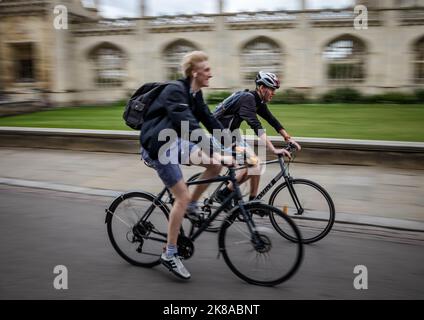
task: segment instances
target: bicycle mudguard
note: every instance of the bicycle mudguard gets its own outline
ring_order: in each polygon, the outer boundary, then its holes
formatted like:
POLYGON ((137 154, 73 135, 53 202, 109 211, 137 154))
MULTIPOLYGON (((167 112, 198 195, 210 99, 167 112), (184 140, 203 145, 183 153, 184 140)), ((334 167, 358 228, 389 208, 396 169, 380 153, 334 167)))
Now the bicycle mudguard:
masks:
MULTIPOLYGON (((134 195, 143 194, 148 196, 152 202, 154 201, 156 197, 154 194, 147 192, 142 191, 144 192, 132 191, 134 192, 130 192, 122 194, 116 198, 114 200, 111 204, 107 209, 105 209, 106 214, 105 219, 105 223, 107 223, 112 218, 113 214, 116 209, 117 205, 122 201, 134 195)), ((159 206, 165 208, 165 209, 169 214, 169 210, 165 203, 161 200, 156 199, 158 207, 159 206)))

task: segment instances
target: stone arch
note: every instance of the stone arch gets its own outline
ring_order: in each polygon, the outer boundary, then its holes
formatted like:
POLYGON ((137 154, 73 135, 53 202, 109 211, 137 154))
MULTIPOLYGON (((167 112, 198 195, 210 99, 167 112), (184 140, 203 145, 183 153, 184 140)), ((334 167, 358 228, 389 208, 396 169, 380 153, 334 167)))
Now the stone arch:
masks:
POLYGON ((183 77, 180 64, 183 56, 187 53, 194 50, 201 50, 200 47, 192 42, 185 39, 177 39, 165 45, 162 51, 162 55, 164 63, 166 78, 169 80, 174 80, 183 77))
POLYGON ((329 39, 325 40, 321 46, 321 50, 324 51, 327 46, 334 42, 341 40, 348 39, 356 42, 363 46, 367 53, 370 49, 370 46, 367 40, 364 39, 355 35, 349 33, 345 33, 336 36, 329 39))
POLYGON ((97 86, 104 87, 118 87, 122 86, 127 76, 126 63, 128 56, 124 50, 118 46, 110 42, 102 42, 93 46, 87 51, 87 55, 92 67, 94 75, 94 81, 97 86))
POLYGON ((249 86, 255 78, 257 72, 261 70, 275 73, 282 78, 283 72, 283 55, 284 51, 281 45, 273 39, 265 36, 258 36, 243 43, 240 47, 240 72, 243 83, 249 86))
POLYGON ((111 42, 106 41, 102 41, 102 42, 96 44, 90 47, 87 51, 87 56, 90 58, 92 58, 93 54, 94 54, 99 50, 104 49, 108 49, 115 50, 121 54, 124 59, 128 58, 128 55, 125 49, 121 48, 122 47, 118 45, 111 42))
POLYGON ((267 42, 278 48, 282 51, 283 51, 283 45, 281 44, 276 40, 267 36, 259 35, 261 36, 257 36, 243 42, 240 46, 240 50, 253 43, 258 42, 267 42))
POLYGON ((424 35, 422 35, 416 39, 412 44, 411 49, 412 54, 413 76, 413 82, 417 84, 424 84, 424 35))
POLYGON ((353 83, 360 83, 365 81, 366 77, 366 68, 368 47, 365 41, 351 34, 345 34, 332 38, 331 40, 327 41, 322 50, 323 59, 326 66, 326 78, 328 82, 338 85, 343 85, 353 83))

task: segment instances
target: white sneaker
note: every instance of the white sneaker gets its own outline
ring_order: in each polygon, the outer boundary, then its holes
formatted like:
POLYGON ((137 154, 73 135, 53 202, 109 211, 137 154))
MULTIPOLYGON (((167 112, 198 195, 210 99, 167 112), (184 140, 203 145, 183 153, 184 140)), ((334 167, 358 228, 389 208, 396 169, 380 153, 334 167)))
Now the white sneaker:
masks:
POLYGON ((187 269, 184 266, 182 262, 180 257, 176 254, 174 256, 168 257, 164 251, 161 256, 160 260, 163 265, 168 268, 168 270, 175 274, 177 276, 183 279, 190 279, 191 276, 187 269))

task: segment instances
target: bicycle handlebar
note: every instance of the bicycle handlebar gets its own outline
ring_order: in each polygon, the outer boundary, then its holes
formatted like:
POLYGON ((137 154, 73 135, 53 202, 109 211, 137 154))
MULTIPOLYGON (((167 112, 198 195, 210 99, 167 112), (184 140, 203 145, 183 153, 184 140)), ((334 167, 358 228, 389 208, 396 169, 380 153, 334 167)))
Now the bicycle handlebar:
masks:
MULTIPOLYGON (((297 149, 296 145, 290 142, 283 148, 286 150, 292 155, 297 151, 297 149)), ((258 163, 257 160, 258 160, 256 156, 255 156, 252 162, 253 163, 248 163, 242 166, 237 168, 236 170, 243 168, 245 168, 257 165, 258 163)), ((244 153, 244 154, 249 156, 249 155, 246 149, 241 147, 236 147, 237 152, 240 153, 244 153)), ((226 166, 224 167, 230 168, 234 167, 234 164, 228 164, 222 161, 221 160, 221 165, 226 166)), ((277 154, 278 158, 283 158, 285 154, 277 154)), ((237 159, 233 154, 233 158, 235 162, 236 163, 237 163, 237 159)), ((268 163, 266 162, 262 162, 258 164, 261 164, 268 163)))
MULTIPOLYGON (((285 151, 286 149, 292 156, 297 150, 296 145, 290 142, 284 147, 285 151)), ((284 156, 284 154, 278 154, 279 159, 280 158, 284 156)))
POLYGON ((297 150, 297 149, 296 145, 290 142, 289 142, 287 146, 284 148, 292 154, 296 152, 297 150))

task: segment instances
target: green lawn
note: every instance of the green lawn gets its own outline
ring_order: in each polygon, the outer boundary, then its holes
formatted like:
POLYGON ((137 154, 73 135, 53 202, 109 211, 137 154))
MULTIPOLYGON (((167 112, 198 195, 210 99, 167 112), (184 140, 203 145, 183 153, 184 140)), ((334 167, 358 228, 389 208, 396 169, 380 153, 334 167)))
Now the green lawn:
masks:
MULTIPOLYGON (((353 104, 307 104, 303 105, 270 105, 271 110, 292 136, 383 140, 414 141, 424 141, 424 105, 385 105, 377 104, 373 105, 353 104)), ((0 126, 13 126, 59 128, 73 128, 119 130, 132 130, 124 124, 122 118, 123 106, 112 106, 108 107, 85 107, 65 108, 17 116, 0 118, 0 126)), ((268 134, 275 135, 275 131, 264 122, 268 134)))

